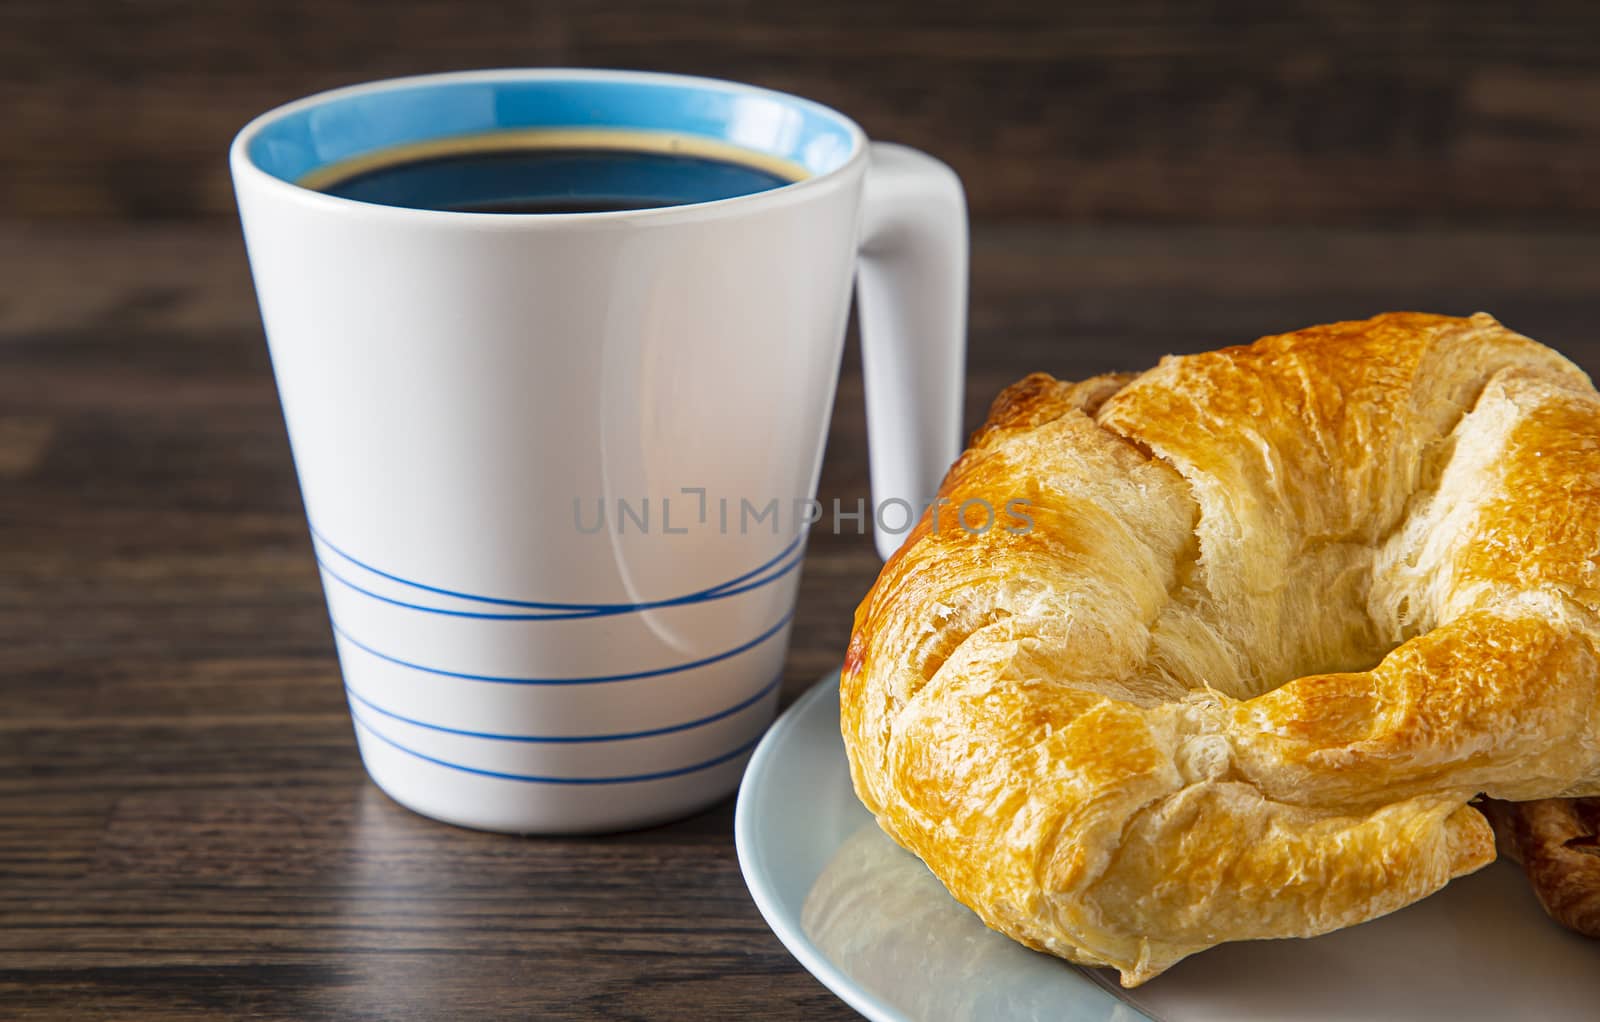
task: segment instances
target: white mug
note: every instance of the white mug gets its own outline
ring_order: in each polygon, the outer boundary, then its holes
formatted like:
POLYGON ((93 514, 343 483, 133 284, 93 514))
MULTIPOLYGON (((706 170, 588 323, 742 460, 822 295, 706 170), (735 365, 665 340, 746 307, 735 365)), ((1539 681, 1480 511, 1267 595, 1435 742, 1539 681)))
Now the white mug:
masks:
MULTIPOLYGON (((422 76, 327 92, 267 112, 240 131, 229 154, 249 256, 363 762, 375 782, 401 804, 442 821, 488 830, 549 833, 612 830, 677 818, 730 794, 773 712, 838 370, 853 279, 861 309, 872 484, 877 505, 927 503, 958 448, 967 275, 966 218, 960 183, 943 163, 904 147, 874 144, 845 116, 805 100, 745 85, 670 75, 586 70, 508 70, 422 76), (330 168, 505 132, 595 143, 675 147, 795 169, 792 183, 732 198, 628 211, 539 214, 455 212, 375 204, 315 190, 330 168)), ((900 536, 879 527, 879 552, 890 554, 900 536)), ((910 507, 886 511, 879 526, 911 518, 910 507)))

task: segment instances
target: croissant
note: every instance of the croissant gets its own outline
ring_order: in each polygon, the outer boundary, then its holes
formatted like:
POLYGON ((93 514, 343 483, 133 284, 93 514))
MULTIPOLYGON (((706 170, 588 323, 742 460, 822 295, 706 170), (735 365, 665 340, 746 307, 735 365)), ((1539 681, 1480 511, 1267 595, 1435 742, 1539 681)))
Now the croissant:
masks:
POLYGON ((1600 939, 1600 799, 1550 799, 1516 803, 1488 800, 1477 804, 1494 829, 1499 850, 1522 865, 1542 906, 1555 922, 1583 935, 1600 939))
POLYGON ((1066 383, 1034 374, 1003 392, 929 508, 858 608, 841 682, 841 725, 856 793, 882 826, 993 929, 1076 963, 1117 968, 1127 987, 1147 981, 1186 956, 1225 941, 1313 936, 1391 912, 1494 860, 1494 834, 1470 801, 1480 793, 1512 801, 1600 795, 1600 395, 1570 361, 1479 313, 1467 319, 1400 312, 1264 338, 1251 345, 1165 360, 1149 372, 1066 383))

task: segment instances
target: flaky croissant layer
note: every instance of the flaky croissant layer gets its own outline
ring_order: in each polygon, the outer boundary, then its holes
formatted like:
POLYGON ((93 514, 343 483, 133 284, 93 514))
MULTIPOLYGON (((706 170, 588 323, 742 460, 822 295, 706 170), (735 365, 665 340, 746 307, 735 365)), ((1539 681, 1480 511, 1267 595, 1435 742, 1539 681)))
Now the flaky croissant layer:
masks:
POLYGON ((1508 800, 1600 794, 1600 400, 1585 374, 1559 355, 1480 314, 1466 319, 1400 312, 1265 338, 1252 345, 1165 360, 1148 372, 1069 384, 1036 374, 1007 389, 943 483, 938 527, 925 515, 859 607, 841 686, 842 727, 857 794, 879 822, 991 926, 1030 946, 1085 964, 1116 967, 1130 987, 1221 941, 1317 935, 1395 911, 1494 859, 1493 833, 1468 801, 1483 792, 1508 800), (954 512, 969 500, 1024 508, 1031 527, 977 528, 954 512))

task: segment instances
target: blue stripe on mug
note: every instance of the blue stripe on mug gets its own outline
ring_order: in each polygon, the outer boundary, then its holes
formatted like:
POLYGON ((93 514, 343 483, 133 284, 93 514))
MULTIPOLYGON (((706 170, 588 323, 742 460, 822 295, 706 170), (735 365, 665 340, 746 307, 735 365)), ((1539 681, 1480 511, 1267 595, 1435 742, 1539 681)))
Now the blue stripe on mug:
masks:
POLYGON ((461 772, 490 778, 520 782, 565 785, 596 785, 636 783, 668 779, 702 771, 729 762, 751 751, 761 738, 759 734, 736 748, 706 761, 684 767, 649 773, 601 777, 562 777, 519 774, 478 768, 442 759, 411 748, 378 731, 358 713, 352 710, 352 716, 357 725, 370 735, 398 751, 431 764, 461 772))
POLYGON ((345 688, 350 697, 375 713, 398 722, 446 734, 488 740, 528 743, 573 744, 634 740, 693 730, 725 719, 754 706, 771 693, 782 683, 782 672, 752 695, 729 707, 710 715, 686 722, 647 730, 580 736, 550 736, 505 734, 474 731, 449 727, 408 717, 384 708, 369 700, 347 684, 345 688))
MULTIPOLYGON (((512 607, 552 611, 622 613, 708 601, 743 592, 775 580, 798 566, 803 556, 802 546, 803 536, 796 536, 775 556, 740 575, 710 587, 669 599, 636 603, 572 603, 518 600, 474 594, 419 582, 381 569, 352 555, 331 541, 308 521, 308 527, 314 539, 342 559, 372 574, 410 588, 466 601, 512 607), (792 555, 796 557, 773 576, 741 589, 734 588, 783 563, 792 555)), ((430 608, 378 597, 413 609, 426 610, 430 608)), ((327 569, 327 563, 318 555, 318 563, 327 569)), ((377 595, 362 589, 369 595, 377 595)))
MULTIPOLYGON (((321 557, 315 556, 319 567, 332 579, 356 593, 399 608, 439 615, 480 620, 525 621, 575 620, 619 615, 643 611, 693 605, 743 594, 776 582, 798 568, 803 561, 803 553, 797 552, 771 575, 731 588, 717 588, 657 601, 534 613, 486 612, 441 608, 399 600, 368 589, 343 576, 321 557)), ((734 585, 730 581, 722 586, 734 585)))
POLYGON ((462 680, 504 684, 531 685, 576 685, 609 683, 639 680, 673 674, 711 665, 751 650, 779 634, 792 620, 794 613, 792 608, 769 628, 754 638, 733 648, 702 659, 672 666, 622 674, 560 678, 535 678, 488 675, 454 671, 419 664, 384 653, 355 638, 330 616, 330 624, 335 633, 357 648, 373 656, 401 667, 425 673, 462 680))

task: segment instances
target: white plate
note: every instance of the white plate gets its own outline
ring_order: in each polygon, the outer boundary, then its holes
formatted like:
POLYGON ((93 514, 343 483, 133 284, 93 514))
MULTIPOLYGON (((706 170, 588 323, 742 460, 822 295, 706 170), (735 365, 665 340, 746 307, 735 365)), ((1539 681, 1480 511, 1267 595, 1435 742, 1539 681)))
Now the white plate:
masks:
POLYGON ((1129 1022, 1149 1016, 1169 1022, 1336 1020, 1594 1020, 1600 1017, 1600 944, 1562 931, 1544 916, 1517 867, 1502 862, 1451 884, 1445 891, 1388 917, 1316 939, 1230 944, 1192 957, 1135 991, 1120 991, 1111 972, 1081 969, 1025 948, 990 930, 951 897, 922 864, 883 835, 854 797, 838 727, 837 678, 830 674, 800 699, 771 729, 752 758, 740 789, 735 826, 740 865, 757 906, 778 937, 811 973, 858 1011, 872 1020, 1068 1020, 1072 1022, 1129 1022))

